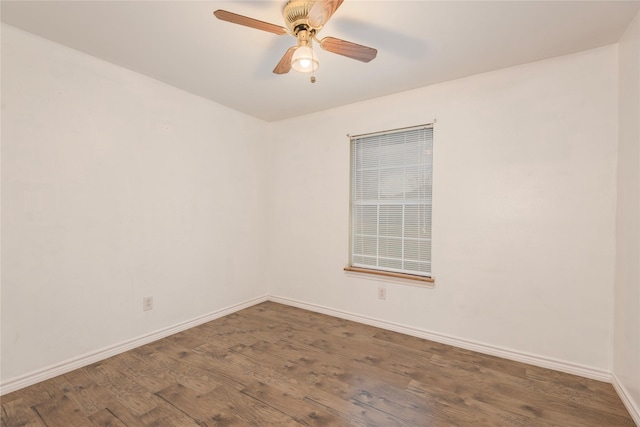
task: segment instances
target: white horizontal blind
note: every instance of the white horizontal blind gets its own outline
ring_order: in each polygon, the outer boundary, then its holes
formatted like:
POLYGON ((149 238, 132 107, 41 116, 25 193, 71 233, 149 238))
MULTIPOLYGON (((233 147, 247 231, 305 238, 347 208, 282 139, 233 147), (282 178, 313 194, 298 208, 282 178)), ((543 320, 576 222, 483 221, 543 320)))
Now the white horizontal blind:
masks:
POLYGON ((351 137, 352 184, 351 195, 351 266, 426 276, 431 276, 432 166, 433 128, 428 125, 401 130, 351 137))

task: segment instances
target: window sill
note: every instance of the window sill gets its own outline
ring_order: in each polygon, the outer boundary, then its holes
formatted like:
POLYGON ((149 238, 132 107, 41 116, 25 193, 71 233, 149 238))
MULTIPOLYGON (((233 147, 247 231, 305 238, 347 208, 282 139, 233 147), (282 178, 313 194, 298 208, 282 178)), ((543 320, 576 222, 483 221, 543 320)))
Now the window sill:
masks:
POLYGON ((353 273, 358 276, 371 279, 390 281, 417 286, 433 288, 435 280, 430 277, 426 277, 408 274, 399 273, 370 269, 355 267, 344 267, 344 271, 348 273, 353 273))

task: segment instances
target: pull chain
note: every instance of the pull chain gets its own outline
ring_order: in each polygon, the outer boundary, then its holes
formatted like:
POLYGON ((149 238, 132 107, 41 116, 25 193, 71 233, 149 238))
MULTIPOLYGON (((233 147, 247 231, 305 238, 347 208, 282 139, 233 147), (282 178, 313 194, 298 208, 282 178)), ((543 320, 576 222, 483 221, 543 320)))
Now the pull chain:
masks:
MULTIPOLYGON (((312 60, 312 76, 310 77, 310 81, 312 84, 316 82, 315 72, 315 68, 313 65, 314 63, 315 65, 315 53, 312 47, 311 52, 312 60)), ((310 41, 310 45, 312 45, 312 41, 310 41)))

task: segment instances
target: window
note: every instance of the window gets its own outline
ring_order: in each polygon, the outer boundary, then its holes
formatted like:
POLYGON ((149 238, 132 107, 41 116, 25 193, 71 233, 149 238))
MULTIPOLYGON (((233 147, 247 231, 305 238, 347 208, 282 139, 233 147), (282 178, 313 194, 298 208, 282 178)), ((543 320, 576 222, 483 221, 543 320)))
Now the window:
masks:
POLYGON ((431 277, 432 174, 432 164, 433 128, 429 124, 416 127, 351 137, 351 221, 350 266, 347 270, 368 272, 425 279, 431 277))

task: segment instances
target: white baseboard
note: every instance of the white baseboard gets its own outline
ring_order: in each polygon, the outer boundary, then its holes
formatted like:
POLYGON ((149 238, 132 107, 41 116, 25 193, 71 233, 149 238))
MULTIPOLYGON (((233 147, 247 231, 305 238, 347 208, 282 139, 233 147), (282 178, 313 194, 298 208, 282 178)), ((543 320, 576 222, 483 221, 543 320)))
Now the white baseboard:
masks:
POLYGON ((611 373, 606 371, 526 353, 463 339, 408 326, 351 313, 313 304, 303 302, 288 298, 273 296, 268 296, 270 301, 292 306, 372 326, 453 346, 477 352, 559 371, 605 382, 611 382, 611 373))
POLYGON ((77 369, 105 359, 180 332, 258 304, 268 300, 267 296, 262 296, 223 308, 202 316, 153 332, 89 353, 29 373, 3 382, 0 386, 0 396, 77 369))
MULTIPOLYGON (((282 297, 272 296, 262 296, 218 310, 203 316, 104 348, 3 382, 0 385, 0 396, 74 370, 188 329, 233 313, 268 300, 384 329, 441 343, 507 359, 607 382, 612 382, 612 376, 610 372, 552 359, 446 335, 395 323, 282 297)), ((636 423, 640 426, 640 413, 637 407, 629 398, 623 386, 613 377, 613 385, 636 423)))
POLYGON ((621 383, 615 373, 612 374, 612 383, 614 388, 621 399, 624 405, 630 414, 636 425, 640 427, 640 407, 638 406, 638 402, 634 402, 625 386, 621 383))

